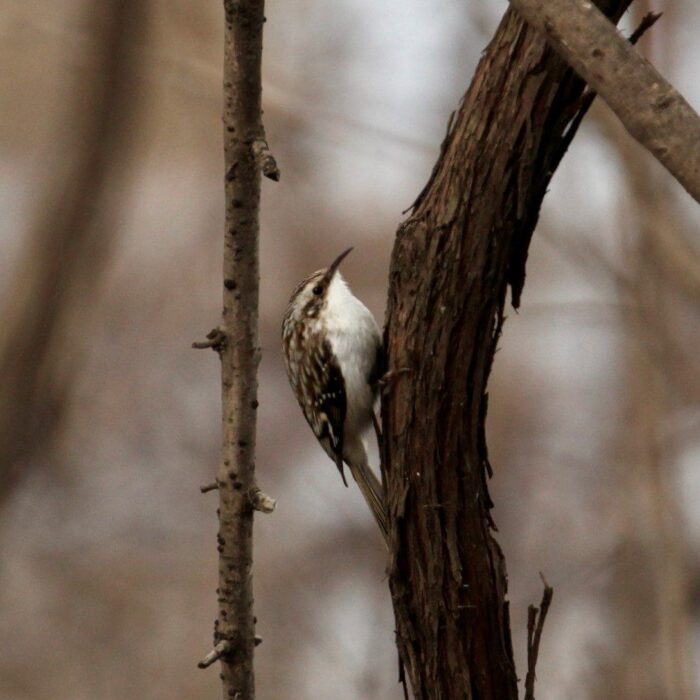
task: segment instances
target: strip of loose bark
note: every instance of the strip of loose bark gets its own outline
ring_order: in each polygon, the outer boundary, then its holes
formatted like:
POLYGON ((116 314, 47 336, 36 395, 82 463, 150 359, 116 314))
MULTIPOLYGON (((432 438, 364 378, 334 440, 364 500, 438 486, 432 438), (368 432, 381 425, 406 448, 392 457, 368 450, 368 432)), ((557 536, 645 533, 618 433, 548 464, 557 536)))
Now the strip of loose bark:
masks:
POLYGON ((527 658, 528 668, 525 683, 525 693, 524 700, 535 700, 534 689, 536 677, 536 667, 538 659, 540 642, 544 625, 553 596, 553 588, 548 585, 543 575, 541 576, 544 587, 542 599, 539 610, 535 605, 530 605, 528 609, 527 642, 527 658))
MULTIPOLYGON (((408 220, 399 228, 392 256, 385 336, 389 370, 408 368, 382 395, 383 465, 390 525, 389 577, 401 660, 416 699, 480 697, 517 700, 517 689, 510 630, 505 560, 493 534, 487 478, 490 468, 485 432, 488 378, 503 324, 507 286, 511 286, 513 306, 518 306, 524 282, 528 248, 545 192, 577 124, 572 122, 579 109, 585 84, 533 28, 510 8, 483 56, 469 89, 454 116, 437 163, 408 220)), ((599 0, 600 7, 616 21, 630 3, 626 0, 599 0)))
POLYGON ((255 642, 255 619, 253 613, 252 575, 253 552, 252 537, 254 508, 249 495, 256 486, 254 472, 256 432, 258 345, 260 168, 251 145, 264 135, 261 118, 261 71, 264 0, 224 0, 225 21, 224 88, 224 129, 226 210, 223 275, 223 319, 218 333, 208 339, 215 340, 222 367, 222 453, 217 477, 219 500, 219 584, 218 593, 219 611, 215 634, 215 649, 225 648, 228 652, 219 656, 224 699, 253 700, 255 695, 253 661, 255 642))
POLYGON ((555 49, 604 100, 617 115, 629 133, 658 159, 696 201, 700 202, 700 117, 677 90, 665 80, 647 60, 621 36, 612 23, 588 0, 510 0, 512 5, 535 27, 544 34, 555 49))

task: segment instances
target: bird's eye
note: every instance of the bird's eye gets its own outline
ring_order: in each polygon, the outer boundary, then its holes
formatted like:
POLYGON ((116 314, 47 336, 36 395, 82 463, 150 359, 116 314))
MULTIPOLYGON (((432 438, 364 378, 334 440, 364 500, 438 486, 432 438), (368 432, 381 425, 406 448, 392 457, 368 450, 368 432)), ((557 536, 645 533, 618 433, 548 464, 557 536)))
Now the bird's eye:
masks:
POLYGON ((313 294, 315 295, 319 295, 322 293, 323 289, 324 288, 320 285, 316 285, 312 290, 313 294))

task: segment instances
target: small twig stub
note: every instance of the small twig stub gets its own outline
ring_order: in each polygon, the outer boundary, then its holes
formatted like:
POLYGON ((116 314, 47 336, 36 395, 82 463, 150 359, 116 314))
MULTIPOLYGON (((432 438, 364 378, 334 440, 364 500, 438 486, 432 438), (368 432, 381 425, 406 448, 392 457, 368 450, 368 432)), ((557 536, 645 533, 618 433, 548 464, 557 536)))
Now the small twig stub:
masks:
POLYGON ((273 498, 261 491, 259 487, 255 486, 249 490, 249 499, 254 509, 264 513, 272 513, 276 507, 276 499, 273 498))
POLYGON ((540 574, 544 587, 543 594, 539 609, 532 604, 528 608, 527 641, 527 673, 525 683, 525 693, 524 700, 535 700, 534 689, 536 677, 536 666, 538 658, 541 637, 545 621, 553 596, 553 588, 549 586, 544 576, 540 574))
POLYGON ((205 669, 212 665, 215 662, 232 651, 232 646, 230 640, 222 640, 216 644, 216 645, 198 664, 198 668, 205 669))
POLYGON ((639 25, 630 36, 628 40, 633 45, 637 43, 647 30, 651 28, 662 15, 663 13, 648 12, 642 19, 639 25))
POLYGON ((253 141, 251 146, 258 166, 264 176, 274 181, 279 181, 281 176, 280 170, 265 138, 258 138, 253 141))
POLYGON ((197 342, 192 342, 192 348, 197 349, 204 349, 211 348, 220 353, 225 347, 227 339, 226 333, 218 327, 211 330, 207 335, 205 341, 197 342))

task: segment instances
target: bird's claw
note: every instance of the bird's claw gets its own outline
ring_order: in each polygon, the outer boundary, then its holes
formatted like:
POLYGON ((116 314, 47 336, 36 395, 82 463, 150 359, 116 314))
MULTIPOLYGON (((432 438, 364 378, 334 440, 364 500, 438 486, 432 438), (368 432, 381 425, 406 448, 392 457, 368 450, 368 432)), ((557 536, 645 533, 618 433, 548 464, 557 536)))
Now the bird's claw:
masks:
POLYGON ((405 367, 394 370, 387 371, 383 376, 378 379, 376 383, 380 388, 383 393, 400 377, 400 375, 413 372, 412 368, 405 367))

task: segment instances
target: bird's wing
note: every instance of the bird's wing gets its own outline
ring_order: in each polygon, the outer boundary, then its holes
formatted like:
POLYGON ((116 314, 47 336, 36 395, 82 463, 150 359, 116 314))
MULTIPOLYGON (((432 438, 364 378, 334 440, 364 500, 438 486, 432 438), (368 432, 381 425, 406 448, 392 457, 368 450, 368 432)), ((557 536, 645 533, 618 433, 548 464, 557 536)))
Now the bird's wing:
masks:
POLYGON ((321 443, 328 446, 327 450, 335 462, 345 485, 347 485, 343 467, 343 429, 346 412, 346 396, 344 380, 339 366, 329 342, 322 343, 321 355, 316 362, 312 362, 312 372, 316 375, 314 384, 319 388, 319 392, 314 398, 314 419, 307 418, 314 432, 321 443))
POLYGON ((375 393, 379 382, 385 374, 387 370, 386 364, 387 364, 386 354, 380 339, 378 338, 376 346, 375 358, 368 379, 368 383, 375 393))

